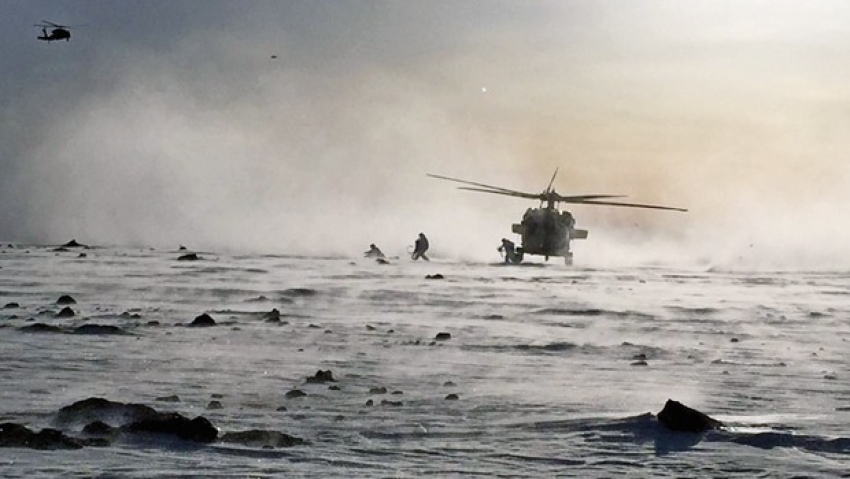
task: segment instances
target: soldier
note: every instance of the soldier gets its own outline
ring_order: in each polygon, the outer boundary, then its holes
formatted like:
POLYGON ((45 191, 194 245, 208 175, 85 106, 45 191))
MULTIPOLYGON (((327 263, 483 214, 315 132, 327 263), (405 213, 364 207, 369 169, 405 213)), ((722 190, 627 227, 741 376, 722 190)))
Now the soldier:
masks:
POLYGON ((370 248, 368 251, 364 252, 364 256, 370 258, 385 258, 385 256, 379 248, 373 243, 374 244, 370 244, 370 248))
POLYGON ((415 260, 419 259, 420 257, 426 261, 429 261, 429 258, 424 254, 429 248, 429 243, 427 238, 423 233, 419 233, 418 237, 415 241, 414 250, 411 256, 412 259, 415 260))
POLYGON ((500 253, 504 252, 504 260, 506 264, 517 263, 516 259, 516 255, 515 244, 511 241, 505 238, 501 238, 501 246, 497 249, 500 253))

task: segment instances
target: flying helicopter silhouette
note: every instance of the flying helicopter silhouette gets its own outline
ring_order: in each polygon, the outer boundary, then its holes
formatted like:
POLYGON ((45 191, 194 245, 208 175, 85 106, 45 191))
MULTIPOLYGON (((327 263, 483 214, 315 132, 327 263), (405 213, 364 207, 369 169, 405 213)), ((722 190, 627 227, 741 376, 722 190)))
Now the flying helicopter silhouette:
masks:
POLYGON ((56 24, 45 20, 41 23, 33 25, 42 28, 42 35, 37 37, 37 39, 48 42, 62 40, 69 41, 71 35, 70 32, 70 26, 56 24), (48 35, 47 29, 51 30, 48 35))
POLYGON ((588 230, 575 228, 575 220, 570 211, 559 209, 559 203, 564 203, 621 207, 665 210, 686 212, 687 209, 667 206, 609 201, 613 198, 625 198, 623 195, 596 194, 563 196, 557 193, 552 187, 558 173, 556 169, 546 189, 540 193, 531 193, 433 174, 426 174, 430 177, 465 184, 460 189, 522 198, 539 200, 540 204, 538 208, 528 208, 519 223, 512 224, 512 232, 521 236, 521 245, 511 257, 507 258, 508 262, 517 264, 523 261, 524 255, 535 255, 544 256, 547 261, 551 257, 563 257, 566 265, 571 265, 573 261, 573 254, 570 249, 570 240, 587 239, 588 230))

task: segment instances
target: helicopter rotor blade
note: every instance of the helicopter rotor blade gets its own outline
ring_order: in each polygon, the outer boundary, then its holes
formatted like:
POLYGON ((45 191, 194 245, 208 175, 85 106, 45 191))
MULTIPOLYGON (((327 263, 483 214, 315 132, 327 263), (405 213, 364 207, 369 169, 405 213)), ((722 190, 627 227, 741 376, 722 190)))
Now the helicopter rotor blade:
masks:
MULTIPOLYGON (((454 182, 486 188, 491 190, 504 192, 508 193, 520 193, 527 194, 522 192, 501 187, 475 182, 433 174, 425 174, 428 176, 434 178, 441 179, 454 182)), ((538 195, 534 195, 535 198, 538 195)))
POLYGON ((541 195, 510 190, 506 191, 495 190, 479 188, 467 187, 458 187, 458 189, 495 194, 530 199, 541 199, 541 195))
POLYGON ((545 192, 549 193, 548 192, 552 191, 551 189, 556 176, 557 176, 559 169, 559 167, 556 167, 556 169, 545 191, 545 192))
POLYGON ((34 26, 44 28, 55 28, 70 29, 86 26, 89 24, 73 25, 62 25, 47 21, 43 20, 42 23, 33 24, 34 26))
POLYGON ((563 196, 555 193, 555 202, 568 202, 572 203, 584 201, 588 200, 592 200, 610 198, 625 198, 625 195, 603 195, 599 194, 585 195, 579 195, 563 196))
POLYGON ((654 209, 687 212, 687 209, 657 205, 644 204, 602 201, 587 200, 573 201, 569 201, 565 200, 564 202, 577 204, 598 205, 608 206, 627 207, 635 208, 654 209))

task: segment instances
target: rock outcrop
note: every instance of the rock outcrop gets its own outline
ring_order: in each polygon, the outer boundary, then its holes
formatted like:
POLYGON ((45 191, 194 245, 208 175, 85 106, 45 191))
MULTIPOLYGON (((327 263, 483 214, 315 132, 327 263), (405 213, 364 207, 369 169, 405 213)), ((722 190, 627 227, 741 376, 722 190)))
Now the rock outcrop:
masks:
POLYGON ((674 400, 668 399, 662 411, 658 413, 657 417, 660 423, 666 428, 674 431, 699 433, 718 428, 724 425, 720 421, 716 420, 701 412, 684 405, 674 400))

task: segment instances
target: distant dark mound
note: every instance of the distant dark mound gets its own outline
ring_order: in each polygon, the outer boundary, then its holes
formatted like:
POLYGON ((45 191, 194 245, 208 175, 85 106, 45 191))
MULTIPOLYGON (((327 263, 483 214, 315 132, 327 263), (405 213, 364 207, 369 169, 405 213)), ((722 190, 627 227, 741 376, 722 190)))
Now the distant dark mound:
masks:
POLYGON ((179 261, 196 261, 201 259, 201 257, 195 253, 189 253, 181 255, 176 259, 179 261))
POLYGON ((279 309, 275 308, 268 312, 263 315, 263 319, 267 322, 280 322, 280 314, 279 309))
POLYGON ((667 428, 674 431, 699 433, 724 426, 721 422, 716 420, 701 412, 686 406, 674 400, 668 399, 662 411, 658 413, 657 417, 660 423, 667 428))
POLYGON ((307 444, 306 440, 283 433, 275 431, 257 430, 250 430, 246 431, 225 433, 220 440, 221 442, 234 443, 252 447, 266 448, 285 447, 289 447, 307 444))
POLYGON ((89 324, 85 324, 74 329, 72 333, 76 334, 93 335, 124 335, 128 333, 121 328, 113 325, 89 324))
POLYGON ((425 279, 440 280, 444 279, 444 277, 442 274, 438 273, 436 274, 431 275, 427 275, 426 274, 425 279))
POLYGON ((62 246, 62 247, 69 248, 81 247, 82 248, 88 248, 88 246, 77 242, 75 239, 73 239, 63 245, 62 246))
POLYGON ((307 396, 307 394, 302 391, 298 389, 294 389, 292 390, 287 392, 285 395, 286 398, 298 398, 307 396))
POLYGON ((451 334, 447 332, 439 332, 435 337, 436 341, 437 340, 443 341, 451 339, 451 334))
POLYGON ((314 376, 311 376, 306 379, 306 383, 317 383, 321 384, 322 383, 333 382, 337 381, 333 377, 331 370, 324 371, 318 370, 314 376))
POLYGON ((317 295, 318 291, 313 289, 307 288, 290 288, 283 291, 283 295, 293 297, 311 297, 317 295))
POLYGON ((32 333, 60 333, 65 332, 63 328, 57 326, 40 323, 36 323, 31 325, 22 327, 19 329, 21 332, 32 333))
POLYGON ((66 306, 56 314, 57 319, 58 318, 66 318, 73 317, 75 316, 75 312, 71 308, 66 306))
POLYGON ((571 350, 577 347, 575 344, 567 342, 556 342, 543 345, 530 345, 526 344, 516 345, 515 348, 520 351, 541 352, 558 352, 571 350))
POLYGON ((3 307, 3 309, 16 309, 20 307, 20 304, 16 302, 9 302, 11 303, 6 303, 3 307))
POLYGON ((215 326, 216 324, 215 320, 210 316, 205 313, 197 317, 188 325, 191 327, 202 327, 215 326))

